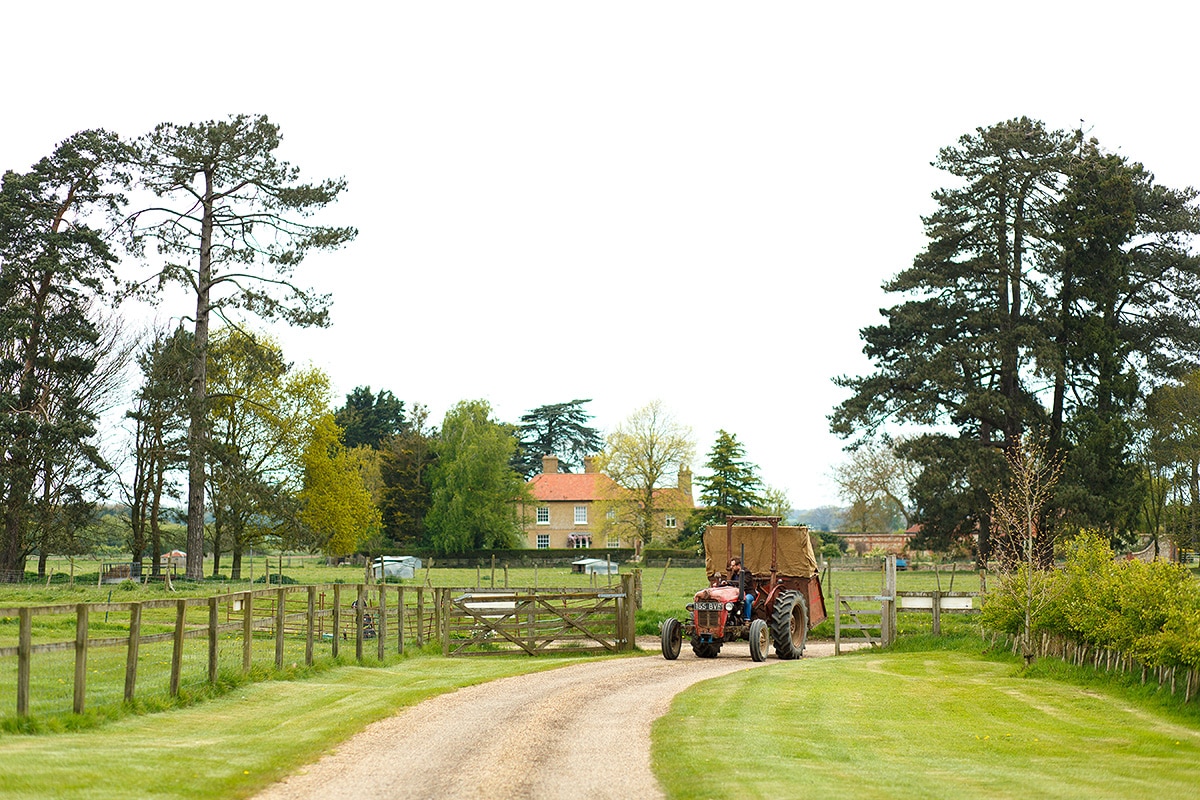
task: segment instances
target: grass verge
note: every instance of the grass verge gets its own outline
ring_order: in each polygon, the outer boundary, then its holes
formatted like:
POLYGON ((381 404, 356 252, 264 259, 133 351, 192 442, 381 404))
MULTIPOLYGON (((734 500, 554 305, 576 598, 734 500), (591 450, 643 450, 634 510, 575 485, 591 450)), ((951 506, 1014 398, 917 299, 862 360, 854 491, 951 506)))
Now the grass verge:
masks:
POLYGON ((990 653, 969 636, 945 641, 917 637, 886 653, 866 651, 838 658, 787 662, 702 683, 677 697, 669 713, 657 721, 653 730, 653 765, 670 798, 770 798, 805 795, 829 798, 1090 797, 1195 797, 1195 764, 1200 754, 1200 716, 1195 709, 1144 696, 1145 690, 1068 669, 1047 659, 1027 672, 1006 654, 990 653))
POLYGON ((0 797, 77 799, 125 797, 210 799, 246 797, 282 778, 371 723, 432 696, 476 683, 582 662, 581 657, 504 657, 453 660, 435 656, 406 659, 388 667, 337 666, 301 682, 274 680, 235 687, 232 692, 171 713, 119 719, 96 729, 43 736, 0 735, 0 797))

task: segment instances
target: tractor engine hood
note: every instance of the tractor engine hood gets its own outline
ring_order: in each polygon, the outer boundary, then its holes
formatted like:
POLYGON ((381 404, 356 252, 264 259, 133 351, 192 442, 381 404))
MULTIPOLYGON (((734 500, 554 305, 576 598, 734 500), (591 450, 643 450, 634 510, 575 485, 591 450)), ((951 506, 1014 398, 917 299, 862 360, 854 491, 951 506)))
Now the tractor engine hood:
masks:
POLYGON ((738 586, 723 586, 721 587, 712 587, 703 589, 697 592, 694 597, 694 601, 704 601, 737 602, 739 597, 738 586))

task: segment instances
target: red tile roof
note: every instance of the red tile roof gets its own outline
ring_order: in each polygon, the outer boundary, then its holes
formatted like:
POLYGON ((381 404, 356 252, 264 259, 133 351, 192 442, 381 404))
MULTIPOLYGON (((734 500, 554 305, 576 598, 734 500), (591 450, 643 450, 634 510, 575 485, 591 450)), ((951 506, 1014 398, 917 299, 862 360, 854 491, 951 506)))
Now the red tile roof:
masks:
POLYGON ((610 477, 601 473, 554 473, 534 475, 529 482, 530 491, 535 499, 541 501, 595 501, 611 497, 614 484, 610 477))
MULTIPOLYGON (((595 501, 613 499, 620 491, 614 481, 608 476, 602 473, 542 473, 532 477, 528 485, 535 500, 548 502, 557 501, 595 501)), ((659 501, 678 507, 693 507, 692 497, 674 487, 656 489, 655 494, 659 501)))

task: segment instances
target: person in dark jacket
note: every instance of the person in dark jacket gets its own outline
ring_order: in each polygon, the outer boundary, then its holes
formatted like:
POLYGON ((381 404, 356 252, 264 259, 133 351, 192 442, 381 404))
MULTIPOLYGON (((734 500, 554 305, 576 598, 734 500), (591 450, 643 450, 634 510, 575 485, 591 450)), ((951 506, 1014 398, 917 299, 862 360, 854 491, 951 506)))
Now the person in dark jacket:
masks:
POLYGON ((754 596, 751 591, 753 587, 752 578, 752 573, 743 569, 739 558, 735 557, 729 561, 725 583, 729 586, 740 586, 739 600, 744 606, 744 617, 747 622, 751 619, 754 596))

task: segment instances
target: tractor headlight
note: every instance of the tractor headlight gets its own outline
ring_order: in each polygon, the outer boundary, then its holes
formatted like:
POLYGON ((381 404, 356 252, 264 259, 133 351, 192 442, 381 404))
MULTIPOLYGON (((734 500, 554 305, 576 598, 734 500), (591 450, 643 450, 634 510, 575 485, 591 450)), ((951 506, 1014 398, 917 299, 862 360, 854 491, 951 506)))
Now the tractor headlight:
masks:
POLYGON ((694 611, 695 607, 695 603, 690 603, 686 604, 685 609, 690 612, 694 611))
POLYGON ((725 605, 725 610, 728 611, 732 611, 735 605, 731 602, 727 602, 725 605))

